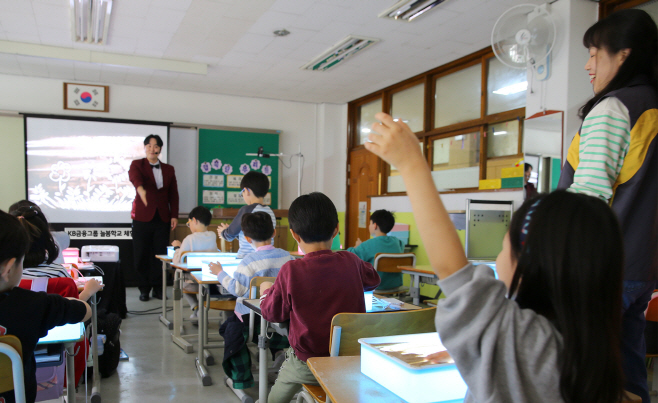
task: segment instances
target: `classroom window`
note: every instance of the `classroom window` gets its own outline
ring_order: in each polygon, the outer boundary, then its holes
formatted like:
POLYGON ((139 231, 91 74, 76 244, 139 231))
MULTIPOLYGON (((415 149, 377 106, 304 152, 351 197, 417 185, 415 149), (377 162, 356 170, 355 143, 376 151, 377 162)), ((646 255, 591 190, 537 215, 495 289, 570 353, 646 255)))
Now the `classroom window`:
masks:
POLYGON ((481 114, 481 86, 482 64, 478 64, 439 78, 435 82, 435 94, 434 127, 437 128, 475 119, 479 118, 481 114))
POLYGON ((489 158, 515 155, 519 154, 519 120, 514 120, 489 125, 487 133, 487 157, 489 158))
POLYGON ((525 69, 516 69, 506 66, 495 57, 488 60, 487 89, 487 115, 489 115, 520 108, 525 107, 526 99, 526 92, 528 83, 525 69))
POLYGON ((424 84, 420 84, 410 88, 394 93, 391 99, 391 114, 393 118, 401 120, 407 124, 413 132, 420 132, 424 130, 424 84))
POLYGON ((480 131, 474 131, 472 132, 446 137, 431 140, 432 148, 432 176, 438 189, 453 189, 477 187, 480 176, 480 131))
POLYGON ((360 115, 358 126, 359 133, 358 134, 358 144, 364 144, 371 129, 372 124, 376 122, 375 114, 382 111, 382 99, 377 99, 377 100, 367 103, 359 107, 359 117, 360 115))

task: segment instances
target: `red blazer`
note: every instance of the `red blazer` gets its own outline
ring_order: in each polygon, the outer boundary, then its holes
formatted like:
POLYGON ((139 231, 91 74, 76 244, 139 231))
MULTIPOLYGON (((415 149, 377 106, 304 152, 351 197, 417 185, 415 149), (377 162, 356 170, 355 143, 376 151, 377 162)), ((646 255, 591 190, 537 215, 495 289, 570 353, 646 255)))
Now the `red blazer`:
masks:
POLYGON ((179 208, 179 198, 174 166, 160 162, 163 178, 163 187, 158 190, 151 166, 147 158, 132 161, 129 171, 129 178, 136 189, 141 185, 146 190, 147 206, 144 205, 139 194, 136 194, 131 213, 131 218, 138 221, 147 222, 151 221, 155 215, 156 210, 159 211, 161 221, 168 222, 173 218, 178 218, 179 208))

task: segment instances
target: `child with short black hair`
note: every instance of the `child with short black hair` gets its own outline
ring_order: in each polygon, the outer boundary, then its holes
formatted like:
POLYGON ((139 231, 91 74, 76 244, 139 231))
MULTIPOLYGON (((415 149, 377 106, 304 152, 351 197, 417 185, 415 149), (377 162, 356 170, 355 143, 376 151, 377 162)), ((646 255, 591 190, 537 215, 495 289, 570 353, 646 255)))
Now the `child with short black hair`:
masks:
MULTIPOLYGON (((272 224, 270 215, 264 211, 244 214, 241 221, 242 230, 247 241, 254 247, 255 251, 247 255, 239 264, 233 275, 224 272, 220 263, 210 263, 210 271, 216 275, 222 286, 234 296, 248 298, 250 281, 255 277, 276 277, 283 265, 292 259, 289 252, 272 246, 271 241, 276 232, 272 224)), ((251 371, 251 358, 246 345, 248 337, 248 320, 250 310, 241 303, 237 303, 234 316, 227 319, 220 328, 220 334, 224 339, 225 346, 224 351, 223 367, 226 374, 232 380, 234 389, 244 389, 253 386, 254 381, 251 371)), ((275 333, 269 341, 270 349, 273 355, 285 348, 289 347, 288 339, 275 333)), ((258 318, 255 324, 256 330, 260 327, 258 318)))
POLYGON ((290 347, 286 352, 286 360, 283 364, 268 399, 268 403, 287 402, 301 389, 301 383, 318 385, 317 381, 306 365, 307 358, 329 356, 329 331, 332 318, 335 314, 343 312, 366 313, 364 291, 374 290, 381 281, 371 264, 363 261, 352 253, 344 251, 331 252, 332 239, 338 234, 338 216, 335 206, 327 196, 317 191, 297 198, 289 208, 290 232, 305 254, 304 258, 288 262, 281 269, 275 283, 263 283, 261 287, 261 311, 264 319, 271 322, 281 322, 290 321, 289 336, 290 347))
POLYGON ((223 223, 218 226, 217 231, 219 237, 228 241, 233 241, 237 236, 239 239, 239 249, 237 253, 237 258, 242 258, 255 250, 245 237, 241 227, 242 217, 248 213, 253 213, 261 211, 266 212, 271 218, 273 227, 276 227, 276 219, 272 210, 269 206, 264 205, 264 199, 268 192, 270 186, 269 177, 260 172, 254 171, 249 171, 242 179, 240 185, 241 190, 240 194, 247 205, 242 207, 230 225, 223 223))
MULTIPOLYGON (((183 242, 175 240, 171 243, 175 250, 173 259, 173 263, 179 263, 183 252, 191 251, 194 252, 218 252, 217 243, 217 237, 214 232, 208 230, 212 217, 210 210, 203 206, 197 206, 189 213, 187 225, 190 229, 192 233, 184 238, 183 242)), ((183 293, 193 312, 190 318, 193 322, 197 320, 198 300, 195 294, 183 293)), ((184 290, 190 292, 198 292, 198 285, 192 278, 190 274, 186 273, 184 277, 184 290)))
MULTIPOLYGON (((377 210, 371 214, 370 218, 369 231, 372 238, 364 242, 357 238, 355 246, 346 250, 354 253, 361 259, 369 263, 374 264, 374 258, 377 253, 404 253, 404 244, 400 239, 386 235, 391 231, 395 224, 394 214, 386 210, 377 210)), ((394 289, 402 285, 402 273, 377 272, 382 280, 377 290, 387 290, 394 289)))
MULTIPOLYGON (((27 403, 33 403, 36 397, 37 387, 35 374, 36 368, 34 353, 38 340, 46 335, 51 328, 69 323, 75 323, 89 319, 91 315, 91 309, 85 302, 71 298, 67 299, 55 294, 48 294, 40 292, 34 292, 16 287, 21 280, 23 259, 29 248, 29 236, 19 219, 0 210, 0 335, 14 335, 21 341, 25 382, 26 399, 27 403)), ((15 402, 14 393, 12 389, 11 391, 0 394, 0 401, 15 402)))

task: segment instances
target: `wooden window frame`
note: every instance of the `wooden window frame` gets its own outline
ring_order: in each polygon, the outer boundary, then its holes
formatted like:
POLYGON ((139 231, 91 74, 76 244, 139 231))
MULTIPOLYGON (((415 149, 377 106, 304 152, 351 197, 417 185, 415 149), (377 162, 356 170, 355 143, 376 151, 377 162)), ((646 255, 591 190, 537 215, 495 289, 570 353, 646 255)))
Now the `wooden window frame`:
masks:
MULTIPOLYGON (((523 120, 525 116, 525 107, 486 116, 488 61, 495 56, 491 48, 487 47, 464 57, 357 99, 348 103, 348 138, 347 153, 364 148, 363 144, 358 144, 359 135, 360 107, 378 99, 382 100, 382 110, 391 113, 393 94, 424 83, 424 131, 416 132, 419 142, 423 143, 425 159, 431 170, 433 151, 431 144, 433 140, 472 132, 476 130, 480 130, 480 179, 486 178, 487 148, 486 134, 489 125, 516 119, 520 120, 519 131, 519 154, 522 155, 523 132, 523 120), (438 128, 434 128, 434 116, 436 83, 437 79, 459 71, 481 63, 481 86, 480 117, 475 119, 438 128)), ((390 173, 390 166, 382 161, 384 168, 381 173, 380 196, 393 196, 406 195, 406 192, 388 192, 388 177, 390 173)), ((477 188, 466 188, 447 191, 442 193, 463 193, 495 191, 501 190, 481 190, 477 188)), ((347 180, 349 180, 349 173, 346 168, 347 180)))
POLYGON ((604 18, 616 11, 633 8, 643 4, 647 3, 652 0, 599 0, 599 20, 604 18))

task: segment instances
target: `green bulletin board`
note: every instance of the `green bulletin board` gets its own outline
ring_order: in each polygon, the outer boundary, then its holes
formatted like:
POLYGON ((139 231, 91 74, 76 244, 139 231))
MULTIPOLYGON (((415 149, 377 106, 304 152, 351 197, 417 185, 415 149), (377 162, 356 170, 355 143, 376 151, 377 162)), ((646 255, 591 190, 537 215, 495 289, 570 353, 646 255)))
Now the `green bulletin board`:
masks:
POLYGON ((243 175, 251 170, 259 171, 269 176, 270 180, 270 191, 264 201, 274 209, 278 208, 278 181, 279 169, 278 158, 260 158, 256 156, 246 156, 245 153, 256 153, 259 147, 263 147, 265 153, 274 154, 279 153, 279 133, 251 132, 247 131, 204 129, 200 128, 198 139, 198 204, 210 208, 218 207, 239 208, 245 204, 240 194, 240 189, 239 185, 243 175))

